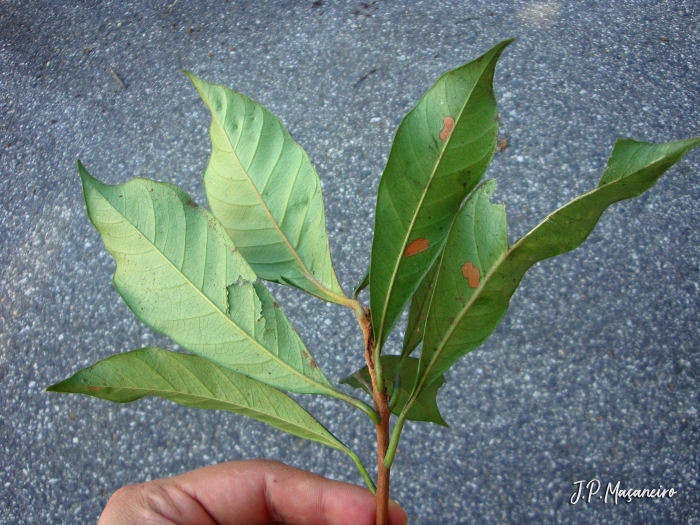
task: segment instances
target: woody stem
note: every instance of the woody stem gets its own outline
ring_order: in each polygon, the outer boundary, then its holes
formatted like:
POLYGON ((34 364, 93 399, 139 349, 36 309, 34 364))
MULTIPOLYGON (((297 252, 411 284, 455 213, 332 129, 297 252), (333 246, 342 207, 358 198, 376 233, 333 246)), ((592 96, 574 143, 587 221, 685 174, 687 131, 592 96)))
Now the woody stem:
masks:
POLYGON ((358 303, 361 309, 354 309, 364 336, 365 358, 371 378, 372 394, 376 410, 381 420, 376 424, 377 446, 377 464, 378 468, 376 497, 376 525, 389 525, 389 513, 388 504, 390 480, 390 467, 385 467, 385 457, 389 443, 390 429, 390 415, 389 402, 383 382, 377 378, 381 376, 381 364, 378 358, 378 353, 375 349, 375 342, 373 334, 369 309, 365 309, 358 303))

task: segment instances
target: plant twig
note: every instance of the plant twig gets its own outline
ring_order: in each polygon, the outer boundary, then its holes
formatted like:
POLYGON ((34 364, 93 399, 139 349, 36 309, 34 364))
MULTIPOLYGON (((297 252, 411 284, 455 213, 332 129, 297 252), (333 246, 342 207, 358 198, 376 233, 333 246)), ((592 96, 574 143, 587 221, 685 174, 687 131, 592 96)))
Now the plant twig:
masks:
POLYGON ((375 406, 381 417, 381 423, 376 426, 377 438, 377 457, 378 465, 376 501, 376 525, 389 525, 389 516, 388 503, 390 483, 390 467, 385 466, 385 457, 389 442, 390 422, 390 414, 387 397, 385 393, 375 391, 375 406))
POLYGON ((126 85, 117 74, 114 69, 110 69, 110 73, 115 79, 122 88, 123 89, 127 89, 127 87, 126 85))
POLYGON ((384 465, 386 452, 389 444, 390 420, 389 400, 386 395, 384 385, 380 381, 378 371, 382 369, 375 347, 375 342, 371 322, 371 315, 369 309, 363 308, 361 313, 356 309, 356 314, 364 335, 365 349, 365 356, 372 383, 372 394, 376 410, 380 418, 380 422, 376 424, 377 444, 377 488, 375 496, 376 504, 376 525, 389 525, 389 520, 388 504, 390 481, 390 468, 384 465))

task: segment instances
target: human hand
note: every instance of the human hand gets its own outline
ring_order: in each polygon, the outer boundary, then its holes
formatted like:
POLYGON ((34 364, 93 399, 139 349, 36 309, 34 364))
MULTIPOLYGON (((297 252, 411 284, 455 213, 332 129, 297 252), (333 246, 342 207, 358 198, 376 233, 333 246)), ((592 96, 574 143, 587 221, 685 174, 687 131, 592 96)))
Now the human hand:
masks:
MULTIPOLYGON (((368 490, 351 484, 329 480, 320 476, 273 461, 250 460, 230 462, 200 469, 175 477, 122 487, 113 494, 102 513, 98 525, 259 525, 276 524, 299 525, 375 525, 375 498, 368 490)), ((390 502, 390 525, 407 525, 407 515, 395 502, 390 502)))

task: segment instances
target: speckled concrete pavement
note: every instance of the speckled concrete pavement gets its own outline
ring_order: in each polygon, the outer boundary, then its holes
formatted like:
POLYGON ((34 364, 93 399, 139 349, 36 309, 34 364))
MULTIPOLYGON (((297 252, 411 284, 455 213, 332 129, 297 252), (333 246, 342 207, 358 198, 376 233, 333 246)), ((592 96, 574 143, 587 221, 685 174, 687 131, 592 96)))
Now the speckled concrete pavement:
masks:
MULTIPOLYGON (((89 2, 7 1, 0 3, 0 385, 0 523, 94 523, 110 494, 122 484, 167 476, 226 460, 269 457, 337 479, 361 483, 352 463, 340 454, 234 415, 196 411, 155 399, 122 406, 77 396, 48 395, 43 389, 84 366, 115 353, 153 344, 174 348, 171 343, 136 321, 109 282, 114 266, 86 217, 74 160, 79 156, 94 175, 113 184, 139 175, 174 182, 204 203, 200 177, 209 156, 208 112, 180 70, 184 68, 250 95, 274 111, 308 152, 322 179, 333 260, 344 288, 351 291, 368 264, 376 187, 398 121, 440 74, 471 59, 505 37, 519 37, 503 56, 495 77, 506 149, 497 155, 487 176, 499 180, 495 199, 506 201, 513 241, 554 208, 597 184, 613 142, 619 135, 660 142, 700 135, 700 5, 696 1, 394 2, 196 2, 151 0, 142 2, 89 2)), ((612 207, 582 249, 536 266, 525 278, 506 318, 490 340, 451 370, 438 402, 451 428, 409 423, 394 468, 392 496, 404 505, 413 524, 700 523, 700 438, 698 406, 700 387, 700 151, 694 151, 642 198, 612 207), (633 488, 675 488, 672 499, 569 505, 573 481, 594 479, 633 488)), ((350 312, 275 286, 277 297, 330 378, 337 380, 362 365, 359 331, 350 312)), ((373 464, 373 430, 366 419, 333 401, 304 396, 301 401, 343 440, 373 464)), ((397 351, 402 327, 391 340, 397 351)))

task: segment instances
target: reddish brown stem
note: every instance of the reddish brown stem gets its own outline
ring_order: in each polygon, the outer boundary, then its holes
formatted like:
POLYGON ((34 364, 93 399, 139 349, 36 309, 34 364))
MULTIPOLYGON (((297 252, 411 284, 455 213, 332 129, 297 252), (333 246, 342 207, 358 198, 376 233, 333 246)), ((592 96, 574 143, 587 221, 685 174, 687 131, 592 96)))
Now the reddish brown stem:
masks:
POLYGON ((389 520, 388 503, 390 483, 390 468, 384 467, 384 461, 389 442, 390 435, 390 412, 388 406, 387 394, 375 391, 375 407, 381 418, 381 423, 376 426, 377 440, 377 445, 378 449, 377 453, 378 467, 376 498, 376 525, 389 525, 389 520))
POLYGON ((390 481, 390 468, 384 467, 384 461, 390 438, 390 413, 388 401, 384 385, 378 385, 375 362, 375 347, 369 309, 365 310, 365 317, 361 322, 365 341, 365 359, 367 363, 371 379, 373 397, 375 408, 381 419, 380 423, 376 425, 377 443, 377 456, 378 466, 376 498, 376 525, 389 525, 389 513, 388 504, 390 481))

